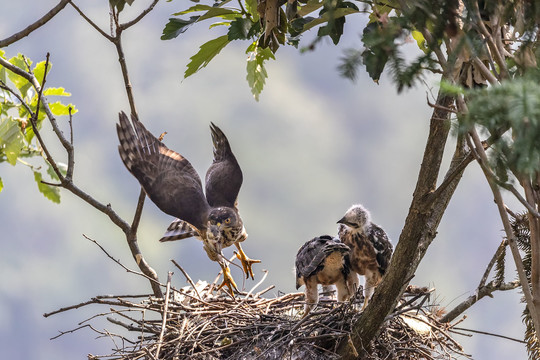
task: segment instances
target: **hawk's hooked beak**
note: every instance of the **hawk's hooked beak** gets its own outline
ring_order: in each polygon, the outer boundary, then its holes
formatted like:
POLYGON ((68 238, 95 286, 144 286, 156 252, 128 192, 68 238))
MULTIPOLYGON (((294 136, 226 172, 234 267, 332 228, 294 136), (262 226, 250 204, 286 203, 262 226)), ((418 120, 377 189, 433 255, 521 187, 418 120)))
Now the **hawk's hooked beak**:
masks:
POLYGON ((343 217, 339 220, 336 222, 339 224, 350 225, 350 223, 346 220, 345 216, 343 217))
POLYGON ((218 237, 221 234, 222 224, 218 222, 216 225, 212 224, 209 226, 209 230, 212 234, 214 238, 218 237))

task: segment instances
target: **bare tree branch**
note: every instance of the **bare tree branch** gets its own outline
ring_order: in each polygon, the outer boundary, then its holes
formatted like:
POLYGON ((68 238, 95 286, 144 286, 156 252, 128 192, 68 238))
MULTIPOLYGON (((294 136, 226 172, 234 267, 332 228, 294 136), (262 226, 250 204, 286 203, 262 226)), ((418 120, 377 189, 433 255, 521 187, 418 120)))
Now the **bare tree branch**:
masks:
MULTIPOLYGON (((47 160, 53 168, 61 181, 61 186, 68 190, 95 208, 108 216, 114 224, 121 228, 126 235, 129 247, 136 262, 143 273, 157 282, 158 280, 157 274, 149 265, 144 258, 137 243, 136 231, 112 209, 110 204, 105 205, 101 203, 75 185, 72 179, 62 174, 57 165, 51 153, 48 151, 47 146, 40 135, 39 131, 35 125, 34 131, 40 144, 47 156, 47 160)), ((73 173, 74 161, 74 149, 72 143, 65 137, 49 107, 46 97, 40 96, 41 102, 51 125, 57 137, 65 148, 68 158, 68 175, 73 173)), ((32 73, 23 70, 17 67, 0 57, 0 65, 28 80, 33 86, 39 94, 42 88, 39 82, 32 73)), ((143 201, 139 200, 136 212, 134 218, 134 225, 138 225, 143 206, 142 205, 143 201)), ((157 297, 163 295, 159 286, 152 282, 150 283, 157 297)))
POLYGON ((124 30, 136 24, 150 12, 152 11, 152 10, 159 1, 160 0, 153 0, 153 1, 149 6, 149 7, 144 10, 134 19, 126 23, 120 24, 119 27, 120 29, 124 30))
POLYGON ((487 156, 476 131, 473 127, 469 133, 473 143, 469 144, 472 149, 474 145, 475 154, 477 161, 480 165, 491 189, 493 193, 510 247, 517 270, 522 289, 526 302, 528 308, 534 323, 535 329, 540 329, 540 323, 537 317, 532 314, 537 314, 533 300, 533 298, 519 250, 516 241, 515 235, 512 230, 501 193, 495 180, 492 175, 488 166, 487 156))
POLYGON ((68 0, 61 0, 59 3, 42 17, 24 29, 0 41, 0 48, 6 47, 15 42, 27 36, 37 29, 44 25, 63 9, 70 1, 68 0))
POLYGON ((69 2, 72 7, 79 13, 81 17, 89 23, 93 28, 110 41, 113 41, 113 37, 104 31, 94 22, 88 17, 84 14, 84 13, 74 2, 70 0, 69 2))
POLYGON ((452 321, 464 312, 471 307, 477 302, 486 296, 492 297, 492 293, 496 291, 504 291, 513 290, 521 286, 520 282, 516 280, 508 283, 497 284, 496 281, 492 281, 485 285, 477 289, 474 294, 470 296, 465 300, 455 307, 443 317, 440 321, 444 323, 447 323, 452 321))
POLYGON ((508 283, 500 283, 495 280, 492 281, 486 285, 487 279, 499 255, 504 249, 506 245, 506 241, 503 241, 494 254, 487 267, 479 283, 474 295, 472 295, 455 307, 439 320, 444 323, 447 323, 452 321, 469 308, 481 299, 486 296, 492 297, 492 293, 496 291, 505 291, 515 289, 521 285, 519 281, 515 281, 508 283))

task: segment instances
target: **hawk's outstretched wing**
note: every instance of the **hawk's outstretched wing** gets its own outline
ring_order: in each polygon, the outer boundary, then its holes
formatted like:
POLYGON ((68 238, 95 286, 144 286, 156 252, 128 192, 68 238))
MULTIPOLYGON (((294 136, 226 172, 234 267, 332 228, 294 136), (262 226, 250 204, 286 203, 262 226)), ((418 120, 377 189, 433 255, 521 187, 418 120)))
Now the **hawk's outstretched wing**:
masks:
POLYGON ((120 142, 119 151, 122 160, 127 168, 138 180, 148 196, 161 210, 168 214, 186 221, 200 230, 206 226, 204 222, 209 206, 204 196, 200 178, 188 160, 181 155, 169 149, 146 129, 138 120, 136 116, 131 115, 133 128, 125 112, 120 112, 117 127, 118 138, 120 142))
POLYGON ((206 197, 209 204, 213 207, 221 206, 236 207, 235 205, 240 188, 242 184, 243 178, 242 172, 238 163, 231 149, 228 141, 224 133, 216 125, 212 123, 210 127, 212 134, 212 139, 214 147, 214 159, 206 174, 206 197))

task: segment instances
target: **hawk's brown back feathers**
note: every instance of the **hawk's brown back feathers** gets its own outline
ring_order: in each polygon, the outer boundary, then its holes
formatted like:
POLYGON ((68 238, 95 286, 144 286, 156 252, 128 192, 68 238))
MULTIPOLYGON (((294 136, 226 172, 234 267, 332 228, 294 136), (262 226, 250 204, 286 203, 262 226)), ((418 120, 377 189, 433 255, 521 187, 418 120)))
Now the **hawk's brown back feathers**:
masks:
POLYGON ((204 220, 209 210, 209 206, 204 196, 200 178, 188 160, 181 155, 169 149, 146 129, 136 116, 132 115, 131 120, 132 126, 126 114, 122 111, 119 115, 119 124, 117 124, 117 131, 120 143, 119 148, 120 156, 127 168, 138 180, 148 196, 161 210, 170 215, 183 219, 199 229, 204 228, 206 224, 204 220))

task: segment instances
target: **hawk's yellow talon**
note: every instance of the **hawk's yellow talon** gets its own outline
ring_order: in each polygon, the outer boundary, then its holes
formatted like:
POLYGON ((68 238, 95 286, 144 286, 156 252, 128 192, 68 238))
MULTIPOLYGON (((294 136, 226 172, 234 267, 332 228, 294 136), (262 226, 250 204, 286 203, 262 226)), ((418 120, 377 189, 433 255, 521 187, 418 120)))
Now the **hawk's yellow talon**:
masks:
POLYGON ((250 275, 253 280, 254 278, 254 274, 252 269, 252 265, 256 263, 260 263, 262 261, 260 260, 256 260, 248 258, 246 254, 245 254, 240 246, 241 245, 237 245, 239 252, 235 252, 236 257, 241 261, 244 271, 246 275, 246 279, 250 277, 250 275))
POLYGON ((223 280, 222 284, 218 287, 218 290, 221 290, 224 286, 228 286, 229 292, 234 298, 234 291, 238 292, 238 288, 231 275, 230 270, 228 266, 224 267, 222 267, 223 273, 223 280))

